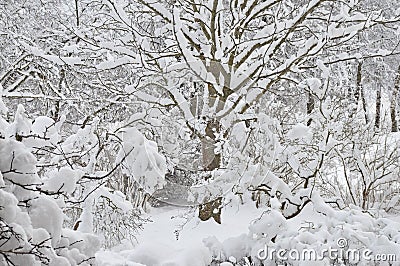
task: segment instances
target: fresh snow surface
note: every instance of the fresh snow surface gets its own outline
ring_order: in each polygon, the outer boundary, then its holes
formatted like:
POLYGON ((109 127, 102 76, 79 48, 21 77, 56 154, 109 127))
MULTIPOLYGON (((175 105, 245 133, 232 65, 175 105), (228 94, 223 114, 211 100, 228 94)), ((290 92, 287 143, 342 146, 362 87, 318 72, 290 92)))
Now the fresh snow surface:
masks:
MULTIPOLYGON (((220 264, 211 264, 212 258, 218 258, 222 254, 232 262, 239 259, 250 249, 252 254, 263 248, 265 243, 269 242, 271 237, 277 234, 283 236, 276 240, 277 247, 286 249, 290 246, 300 250, 307 246, 316 250, 320 249, 322 244, 334 248, 338 239, 354 241, 353 236, 357 235, 356 240, 362 239, 362 246, 357 242, 348 242, 352 248, 369 248, 382 254, 393 254, 400 255, 399 243, 396 236, 400 229, 400 225, 395 217, 388 219, 383 218, 375 220, 368 215, 356 210, 350 211, 335 211, 323 203, 307 204, 301 214, 292 219, 285 220, 278 211, 271 209, 267 212, 265 208, 257 209, 251 202, 241 206, 239 211, 237 203, 225 206, 222 215, 222 225, 218 224, 211 219, 203 222, 196 218, 197 212, 190 208, 169 206, 150 210, 148 216, 153 222, 147 223, 137 238, 137 243, 130 244, 126 242, 110 250, 103 250, 95 254, 98 266, 140 265, 153 266, 182 266, 235 265, 226 261, 220 264), (382 227, 381 233, 392 237, 395 243, 388 244, 386 237, 376 237, 374 233, 378 227, 382 227), (268 238, 258 238, 262 235, 268 238)), ((299 261, 296 265, 329 265, 329 259, 318 261, 299 261)), ((266 265, 275 265, 270 260, 266 265)))
POLYGON ((135 266, 139 265, 154 266, 162 265, 169 266, 203 266, 208 265, 211 261, 211 256, 210 252, 203 242, 203 239, 216 237, 221 243, 229 238, 238 236, 242 234, 247 234, 250 222, 258 217, 262 215, 263 210, 249 207, 240 209, 240 214, 237 207, 227 206, 222 213, 222 225, 218 224, 212 219, 204 222, 194 218, 190 219, 193 215, 197 215, 197 212, 184 207, 177 207, 170 206, 150 210, 149 217, 153 222, 147 223, 144 228, 137 237, 138 244, 134 242, 134 246, 127 244, 115 248, 111 251, 101 251, 96 254, 96 259, 99 266, 124 265, 135 266), (176 229, 180 231, 178 237, 176 229), (185 215, 189 220, 185 219, 185 215))

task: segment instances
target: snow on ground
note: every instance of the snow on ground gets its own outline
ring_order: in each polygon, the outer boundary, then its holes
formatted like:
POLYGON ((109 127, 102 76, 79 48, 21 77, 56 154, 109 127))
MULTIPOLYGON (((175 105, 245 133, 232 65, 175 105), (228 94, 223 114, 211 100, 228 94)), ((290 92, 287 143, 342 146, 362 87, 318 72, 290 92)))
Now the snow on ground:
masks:
MULTIPOLYGON (((209 243, 218 242, 211 239, 216 238, 220 244, 227 240, 224 244, 232 249, 237 249, 237 237, 243 235, 243 243, 246 243, 246 236, 249 232, 249 226, 252 222, 261 217, 265 209, 261 208, 257 209, 254 204, 240 205, 240 211, 237 204, 227 205, 223 210, 222 215, 221 224, 217 224, 213 219, 206 221, 201 221, 192 216, 199 214, 196 210, 186 207, 170 206, 158 208, 152 208, 149 212, 148 217, 152 222, 147 223, 137 237, 137 243, 130 244, 126 242, 111 250, 105 250, 101 251, 96 254, 96 260, 99 266, 137 266, 141 265, 150 266, 205 266, 210 265, 212 255, 203 240, 209 238, 209 243), (179 229, 179 236, 175 233, 179 229)), ((309 221, 316 221, 319 217, 311 217, 316 214, 312 210, 306 211, 301 215, 295 219, 288 221, 288 225, 292 228, 299 228, 303 225, 307 226, 309 221)))
POLYGON ((197 219, 191 219, 188 221, 184 217, 189 212, 191 213, 189 218, 198 213, 186 207, 181 207, 169 206, 150 210, 149 217, 154 222, 147 223, 142 231, 137 237, 137 244, 133 247, 126 244, 116 248, 112 251, 101 251, 96 256, 99 266, 123 265, 136 266, 142 264, 148 266, 160 266, 207 265, 211 262, 211 254, 204 244, 203 239, 214 236, 221 242, 229 238, 248 233, 248 227, 251 221, 262 215, 263 210, 254 207, 240 208, 240 214, 237 206, 228 206, 223 209, 222 216, 222 225, 218 224, 212 219, 204 222, 197 219), (178 237, 175 230, 180 230, 178 237))
MULTIPOLYGON (((255 239, 253 234, 260 234, 264 232, 271 238, 278 233, 281 237, 276 241, 277 247, 286 249, 290 247, 300 250, 307 246, 318 251, 321 246, 333 247, 339 245, 337 241, 342 240, 349 244, 352 249, 362 249, 369 248, 377 252, 400 255, 399 240, 400 224, 395 221, 399 217, 375 219, 359 210, 335 211, 326 205, 327 204, 315 204, 311 203, 304 208, 301 214, 292 219, 286 220, 281 224, 279 212, 273 210, 266 212, 265 208, 256 209, 253 203, 241 205, 239 211, 237 203, 224 207, 222 215, 222 224, 218 224, 212 220, 203 222, 196 219, 197 211, 186 207, 169 206, 150 210, 149 217, 154 222, 147 223, 137 238, 137 242, 133 245, 126 243, 114 248, 110 251, 101 251, 96 254, 96 258, 98 266, 137 266, 141 265, 150 266, 207 266, 211 264, 212 257, 218 257, 219 252, 223 252, 226 258, 240 258, 250 246, 251 252, 255 252, 264 246, 265 239, 255 239), (389 238, 394 242, 389 243, 389 238), (360 243, 359 239, 364 239, 360 243)), ((329 265, 329 261, 325 258, 319 265, 329 265)), ((310 261, 311 265, 316 265, 316 261, 310 261)), ((273 261, 265 265, 274 265, 273 261)))

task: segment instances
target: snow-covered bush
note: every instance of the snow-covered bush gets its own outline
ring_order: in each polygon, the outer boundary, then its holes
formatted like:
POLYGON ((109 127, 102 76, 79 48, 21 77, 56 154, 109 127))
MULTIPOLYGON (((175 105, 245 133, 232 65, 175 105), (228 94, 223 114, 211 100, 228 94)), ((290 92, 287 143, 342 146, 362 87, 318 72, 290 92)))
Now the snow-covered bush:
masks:
MULTIPOLYGON (((136 130, 133 139, 137 141, 134 152, 129 158, 122 153, 118 160, 111 162, 111 169, 97 161, 99 154, 107 143, 101 144, 96 131, 96 122, 83 128, 76 128, 75 132, 66 137, 60 133, 64 118, 57 122, 45 116, 29 119, 22 105, 19 105, 15 113, 14 121, 10 124, 0 115, 2 127, 0 139, 0 215, 1 231, 0 246, 1 262, 7 265, 32 265, 41 264, 58 265, 88 265, 93 263, 94 255, 101 245, 109 247, 119 244, 124 239, 134 240, 135 236, 145 219, 140 218, 140 210, 136 209, 131 202, 127 201, 125 195, 112 188, 113 184, 110 179, 116 170, 124 161, 130 165, 144 151, 140 145, 145 144, 148 152, 143 156, 151 156, 146 165, 141 164, 142 160, 136 161, 134 174, 140 174, 141 180, 147 184, 146 189, 153 191, 153 183, 144 177, 154 162, 154 177, 163 178, 163 159, 157 152, 157 148, 136 130)), ((124 150, 122 144, 119 149, 124 150)))
POLYGON ((65 203, 61 200, 51 197, 60 193, 56 191, 43 189, 44 183, 36 171, 36 159, 24 144, 13 139, 0 139, 0 195, 0 221, 1 227, 0 250, 1 257, 0 261, 6 265, 90 265, 96 252, 100 247, 100 241, 96 236, 75 231, 70 232, 63 225, 65 218, 62 208, 65 203))
POLYGON ((166 160, 158 151, 157 143, 149 140, 135 128, 125 128, 122 134, 122 146, 116 157, 116 163, 122 167, 122 174, 126 176, 133 181, 133 185, 137 190, 133 192, 138 195, 132 195, 132 201, 135 207, 141 207, 145 209, 147 201, 152 194, 157 190, 162 188, 165 184, 166 164, 166 160))
POLYGON ((375 218, 361 209, 355 206, 341 210, 337 210, 326 204, 322 198, 315 193, 310 204, 305 207, 301 214, 292 219, 286 219, 279 211, 272 208, 265 210, 262 215, 251 223, 247 234, 228 238, 222 242, 212 237, 203 239, 203 244, 209 248, 215 262, 230 262, 234 261, 233 265, 347 265, 393 265, 400 256, 400 224, 390 219, 384 218, 375 218))

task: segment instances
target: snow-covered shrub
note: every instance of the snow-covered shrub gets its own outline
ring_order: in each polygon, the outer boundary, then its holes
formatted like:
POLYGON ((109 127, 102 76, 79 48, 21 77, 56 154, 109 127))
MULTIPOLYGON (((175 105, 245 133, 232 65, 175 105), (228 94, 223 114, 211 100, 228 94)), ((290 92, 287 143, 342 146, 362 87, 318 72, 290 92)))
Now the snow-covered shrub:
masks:
POLYGON ((384 218, 375 218, 361 209, 355 206, 341 210, 336 210, 324 202, 324 200, 315 192, 311 203, 305 207, 301 214, 292 219, 286 219, 279 211, 272 209, 265 210, 262 215, 250 224, 248 233, 243 235, 229 238, 222 242, 213 237, 202 240, 213 256, 215 262, 232 262, 232 258, 236 261, 233 265, 349 265, 394 265, 400 256, 400 224, 390 219, 384 218), (386 255, 386 260, 382 259, 386 255))
POLYGON ((24 144, 13 139, 6 138, 0 140, 0 224, 1 228, 0 249, 1 256, 0 261, 6 265, 89 265, 92 261, 95 252, 100 246, 100 241, 93 235, 88 235, 78 232, 74 232, 75 236, 72 241, 63 225, 65 217, 62 210, 63 202, 52 197, 57 191, 42 190, 43 182, 36 172, 36 160, 24 144), (81 248, 75 247, 78 242, 81 248))
MULTIPOLYGON (((98 160, 98 156, 108 143, 101 143, 102 139, 96 131, 97 121, 82 128, 74 127, 70 136, 61 135, 61 128, 65 118, 61 118, 58 122, 43 116, 30 119, 21 104, 16 110, 14 122, 9 123, 0 116, 2 127, 0 139, 0 217, 1 231, 0 246, 1 262, 7 265, 35 265, 39 263, 54 265, 88 265, 93 263, 95 253, 101 245, 109 247, 118 244, 125 239, 133 240, 137 232, 145 221, 131 202, 127 201, 125 195, 112 188, 113 184, 111 177, 123 161, 109 161, 107 166, 98 160)), ((146 146, 152 158, 148 163, 154 163, 158 169, 163 167, 162 159, 151 144, 146 146)), ((137 132, 139 143, 144 143, 144 137, 137 132)), ((139 171, 147 172, 148 166, 139 171)), ((121 155, 120 160, 126 160, 121 155)), ((141 150, 138 146, 136 153, 141 150)), ((150 182, 148 189, 152 189, 150 182)))
POLYGON ((101 187, 95 193, 95 197, 93 200, 94 215, 93 213, 93 224, 94 232, 103 237, 103 245, 106 247, 112 247, 118 245, 124 240, 128 240, 133 243, 136 239, 135 236, 147 221, 147 220, 141 217, 140 210, 134 208, 132 203, 126 200, 124 195, 120 192, 111 190, 105 187, 101 187))
POLYGON ((122 174, 128 177, 136 188, 135 195, 132 195, 132 201, 135 207, 141 207, 145 209, 147 201, 152 194, 157 190, 162 188, 165 184, 166 164, 166 160, 158 151, 157 143, 148 139, 135 128, 125 128, 122 134, 122 146, 116 157, 116 164, 121 165, 122 167, 122 174))

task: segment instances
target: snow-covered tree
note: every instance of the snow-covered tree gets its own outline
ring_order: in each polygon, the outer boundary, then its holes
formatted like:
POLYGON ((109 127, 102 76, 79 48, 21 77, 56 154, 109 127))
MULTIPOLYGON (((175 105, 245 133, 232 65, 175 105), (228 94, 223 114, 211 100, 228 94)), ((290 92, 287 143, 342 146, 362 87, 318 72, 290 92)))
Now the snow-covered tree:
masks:
MULTIPOLYGON (((240 146, 249 145, 246 141, 253 138, 254 127, 258 127, 261 113, 269 111, 264 105, 286 94, 308 94, 306 114, 313 115, 315 106, 315 97, 323 99, 331 88, 329 68, 346 67, 346 62, 396 54, 394 50, 368 51, 364 54, 350 48, 362 31, 371 29, 377 25, 387 25, 395 23, 399 18, 383 15, 378 9, 366 10, 358 2, 315 1, 202 1, 156 2, 143 0, 137 3, 128 3, 124 1, 107 1, 101 10, 109 15, 102 20, 102 25, 118 25, 114 30, 114 40, 97 40, 86 37, 76 29, 75 34, 85 41, 85 47, 107 52, 114 56, 98 65, 112 67, 129 65, 134 69, 140 69, 141 77, 125 89, 130 95, 149 104, 145 108, 161 110, 158 116, 177 119, 183 135, 178 138, 179 143, 189 143, 187 152, 202 157, 189 167, 205 174, 195 174, 194 183, 202 187, 202 191, 194 191, 192 201, 220 208, 213 200, 219 201, 219 196, 237 184, 241 175, 248 174, 246 164, 256 165, 266 169, 253 172, 252 188, 263 187, 265 179, 258 177, 264 175, 271 165, 257 165, 258 156, 250 156, 249 160, 244 159, 240 146), (218 169, 231 169, 230 178, 225 177, 218 169)), ((317 145, 307 151, 308 158, 300 158, 302 170, 286 152, 293 177, 288 183, 296 188, 301 187, 307 190, 314 184, 327 152, 317 145)), ((173 165, 180 165, 181 152, 175 157, 173 151, 184 149, 176 144, 166 153, 175 158, 173 165)), ((285 193, 293 189, 288 188, 279 192, 287 207, 293 203, 285 193)), ((331 131, 327 128, 318 140, 325 139, 324 145, 329 145, 331 131)), ((308 196, 303 195, 292 208, 300 210, 308 196)), ((285 171, 276 173, 280 180, 285 171)), ((285 104, 290 107, 293 103, 288 99, 285 104)), ((309 125, 312 120, 308 119, 304 124, 309 125)), ((353 82, 354 78, 347 78, 348 82, 353 82)), ((279 150, 274 150, 274 155, 279 154, 279 150)), ((174 122, 168 122, 167 129, 174 122)), ((339 82, 344 82, 346 78, 341 78, 339 82)), ((291 129, 284 126, 283 131, 291 129)))

